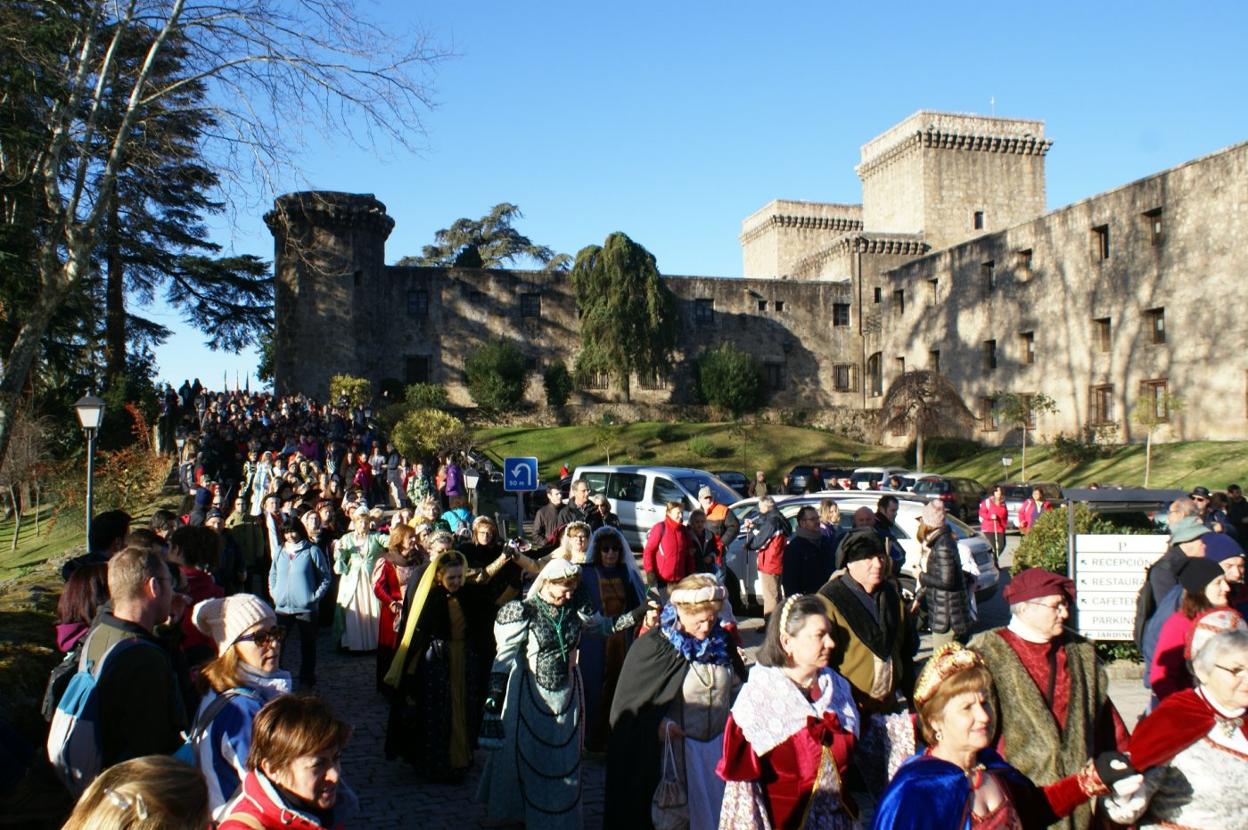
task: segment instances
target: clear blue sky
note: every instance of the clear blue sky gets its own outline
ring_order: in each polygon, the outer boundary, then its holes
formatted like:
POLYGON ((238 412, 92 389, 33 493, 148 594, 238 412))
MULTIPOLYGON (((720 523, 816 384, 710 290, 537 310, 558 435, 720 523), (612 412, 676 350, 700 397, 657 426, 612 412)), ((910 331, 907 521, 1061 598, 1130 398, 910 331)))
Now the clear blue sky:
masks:
MULTIPOLYGON (((664 274, 741 275, 738 236, 742 219, 774 197, 853 203, 862 197, 854 169, 861 144, 918 109, 989 113, 1042 120, 1055 144, 1047 159, 1049 208, 1055 208, 1248 138, 1248 112, 1243 85, 1248 4, 1123 2, 1030 4, 639 2, 625 4, 464 2, 424 4, 390 0, 360 8, 405 25, 417 25, 457 53, 430 77, 439 106, 425 117, 425 150, 419 155, 366 153, 347 143, 312 143, 301 160, 303 173, 281 190, 313 188, 375 193, 397 222, 387 246, 387 263, 414 253, 458 217, 479 217, 500 201, 516 202, 525 214, 518 227, 534 241, 571 253, 620 229, 654 253, 664 274)), ((255 356, 214 353, 202 346, 202 335, 156 310, 179 334, 157 352, 163 378, 199 376, 213 386, 255 369, 255 356)), ((219 223, 218 241, 229 249, 272 258, 272 241, 256 210, 219 223)), ((256 192, 252 203, 269 202, 274 194, 256 192)))

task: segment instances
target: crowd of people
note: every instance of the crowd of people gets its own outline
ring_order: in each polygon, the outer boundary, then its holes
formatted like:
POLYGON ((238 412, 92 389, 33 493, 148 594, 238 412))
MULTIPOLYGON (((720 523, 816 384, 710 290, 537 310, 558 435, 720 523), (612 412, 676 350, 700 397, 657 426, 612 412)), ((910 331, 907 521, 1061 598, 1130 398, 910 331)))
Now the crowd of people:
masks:
POLYGON ((1144 827, 1240 828, 1248 807, 1248 624, 1243 623, 1244 552, 1226 531, 1230 518, 1202 513, 1196 492, 1170 509, 1171 550, 1149 573, 1153 707, 1131 732, 1112 703, 1095 647, 1066 627, 1076 587, 1063 576, 1032 568, 1015 574, 1003 591, 1011 617, 1007 626, 973 634, 974 592, 939 499, 925 505, 918 530, 923 552, 917 598, 899 590, 896 498, 887 494, 844 529, 834 500, 801 508, 792 528, 768 496, 745 525, 706 488, 693 512, 673 502, 635 553, 606 501, 583 480, 573 482, 568 500, 554 487, 525 538, 504 538, 494 518, 472 515, 458 459, 408 459, 396 454, 363 410, 258 394, 203 392, 169 395, 189 493, 181 513, 158 512, 143 528, 119 510, 95 516, 87 554, 67 563, 56 642, 68 656, 49 684, 50 756, 78 803, 68 827, 333 828, 348 824, 359 807, 340 764, 352 730, 317 693, 316 644, 323 626, 337 650, 376 656, 375 693, 389 710, 384 755, 429 784, 460 783, 479 764, 477 792, 491 826, 583 827, 582 764, 588 755, 606 758, 605 825, 614 828, 852 828, 871 820, 873 828, 1094 828, 1110 821, 1144 827), (723 552, 742 531, 762 575, 765 634, 756 654, 743 648, 723 552), (936 639, 932 657, 917 663, 920 606, 936 639))

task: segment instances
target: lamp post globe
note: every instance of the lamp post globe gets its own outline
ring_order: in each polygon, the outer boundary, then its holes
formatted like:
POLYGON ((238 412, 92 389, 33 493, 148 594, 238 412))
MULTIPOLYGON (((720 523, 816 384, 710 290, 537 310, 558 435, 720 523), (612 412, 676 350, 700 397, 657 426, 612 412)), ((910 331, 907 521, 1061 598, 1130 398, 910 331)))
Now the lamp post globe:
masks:
POLYGON ((87 469, 85 522, 88 551, 90 550, 90 538, 93 506, 94 441, 103 419, 106 402, 95 395, 89 394, 79 399, 74 406, 77 415, 87 440, 87 469))

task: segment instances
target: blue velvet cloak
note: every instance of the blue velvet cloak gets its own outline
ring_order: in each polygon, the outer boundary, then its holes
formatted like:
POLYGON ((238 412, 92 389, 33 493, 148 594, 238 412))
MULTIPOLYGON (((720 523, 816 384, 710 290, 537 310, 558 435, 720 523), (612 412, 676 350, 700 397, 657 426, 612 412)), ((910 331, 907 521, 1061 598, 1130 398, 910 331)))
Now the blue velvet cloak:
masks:
MULTIPOLYGON (((881 800, 874 818, 873 830, 966 830, 970 827, 971 786, 965 772, 956 765, 929 755, 919 754, 907 759, 898 770, 881 800)), ((986 771, 995 774, 1005 790, 1012 793, 1018 785, 1030 785, 1025 777, 1001 758, 993 749, 980 750, 978 758, 986 771)))

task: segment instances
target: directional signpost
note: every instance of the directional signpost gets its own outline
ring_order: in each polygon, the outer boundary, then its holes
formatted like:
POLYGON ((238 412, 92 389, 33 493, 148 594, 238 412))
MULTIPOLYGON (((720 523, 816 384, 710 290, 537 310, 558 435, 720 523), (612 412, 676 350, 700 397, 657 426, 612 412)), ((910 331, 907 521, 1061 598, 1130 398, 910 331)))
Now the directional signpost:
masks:
POLYGON ((1076 586, 1077 608, 1077 629, 1082 636, 1095 640, 1131 640, 1133 635, 1136 598, 1144 582, 1146 569, 1164 554, 1168 547, 1168 537, 1164 535, 1076 535, 1073 575, 1076 586))
POLYGON ((523 501, 523 494, 534 491, 538 485, 538 459, 534 457, 505 457, 503 465, 503 483, 505 492, 512 492, 516 493, 517 511, 517 527, 519 536, 523 536, 525 515, 523 501))

